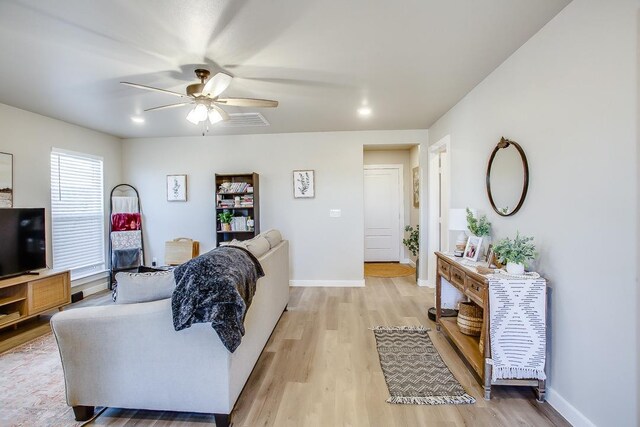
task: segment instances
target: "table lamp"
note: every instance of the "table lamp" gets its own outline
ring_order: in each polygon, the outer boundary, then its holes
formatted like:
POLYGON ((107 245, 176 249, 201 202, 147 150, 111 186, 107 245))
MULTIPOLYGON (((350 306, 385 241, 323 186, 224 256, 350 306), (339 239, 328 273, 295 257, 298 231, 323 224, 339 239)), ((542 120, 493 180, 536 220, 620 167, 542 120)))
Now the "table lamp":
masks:
MULTIPOLYGON (((467 228, 468 228, 466 208, 453 208, 449 210, 449 218, 448 227, 450 231, 461 231, 456 240, 454 256, 461 257, 463 256, 468 237, 466 233, 467 228)), ((470 209, 473 214, 475 215, 475 209, 470 209)))

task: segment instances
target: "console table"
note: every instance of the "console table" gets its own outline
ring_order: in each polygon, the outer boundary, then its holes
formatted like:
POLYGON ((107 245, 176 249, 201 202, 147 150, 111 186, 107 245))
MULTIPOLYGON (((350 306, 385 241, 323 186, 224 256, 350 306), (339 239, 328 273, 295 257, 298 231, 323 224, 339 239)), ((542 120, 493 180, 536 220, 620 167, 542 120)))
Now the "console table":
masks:
POLYGON ((17 323, 40 314, 46 311, 56 308, 60 309, 71 302, 70 281, 70 271, 61 271, 45 270, 36 275, 24 275, 0 280, 0 328, 12 325, 17 325, 17 323))
POLYGON ((491 350, 489 328, 489 301, 488 278, 478 273, 475 268, 466 266, 461 263, 461 259, 436 251, 437 262, 436 285, 436 330, 443 332, 457 351, 469 366, 476 377, 484 388, 484 398, 490 400, 492 385, 535 386, 538 401, 544 401, 545 395, 545 381, 534 379, 513 379, 492 381, 491 374, 492 365, 488 361, 491 357, 491 350), (483 324, 480 338, 462 334, 457 325, 457 319, 453 317, 441 317, 441 310, 442 280, 443 278, 468 298, 480 306, 483 310, 483 324))

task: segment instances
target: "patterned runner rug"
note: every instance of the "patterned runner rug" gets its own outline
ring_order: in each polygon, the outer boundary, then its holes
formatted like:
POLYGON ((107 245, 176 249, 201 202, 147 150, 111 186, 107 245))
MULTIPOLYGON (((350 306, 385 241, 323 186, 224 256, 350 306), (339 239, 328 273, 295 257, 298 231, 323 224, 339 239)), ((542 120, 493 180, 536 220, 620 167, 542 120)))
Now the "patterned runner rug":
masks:
POLYGON ((464 389, 454 377, 442 360, 424 327, 374 327, 374 331, 381 365, 390 395, 387 403, 403 404, 439 405, 444 404, 470 404, 475 403, 475 399, 466 393, 464 389))

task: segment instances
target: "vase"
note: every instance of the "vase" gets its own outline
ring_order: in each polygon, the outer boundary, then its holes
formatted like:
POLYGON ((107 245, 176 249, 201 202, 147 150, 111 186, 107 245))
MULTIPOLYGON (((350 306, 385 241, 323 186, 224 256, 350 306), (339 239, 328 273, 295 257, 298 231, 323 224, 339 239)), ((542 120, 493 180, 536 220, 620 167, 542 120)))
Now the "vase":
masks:
POLYGON ((231 231, 231 224, 229 223, 222 223, 221 225, 222 231, 231 231))
POLYGON ((507 273, 515 275, 520 275, 524 274, 524 264, 520 263, 507 262, 507 266, 506 267, 507 273))

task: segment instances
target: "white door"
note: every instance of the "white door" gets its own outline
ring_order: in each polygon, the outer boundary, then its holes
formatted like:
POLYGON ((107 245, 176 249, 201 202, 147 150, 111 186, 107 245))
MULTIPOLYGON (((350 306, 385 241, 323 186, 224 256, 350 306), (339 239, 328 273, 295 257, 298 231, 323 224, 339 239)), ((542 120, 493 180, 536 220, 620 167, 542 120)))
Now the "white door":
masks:
POLYGON ((400 188, 401 184, 399 168, 366 168, 364 172, 364 203, 365 213, 364 217, 365 229, 365 261, 400 261, 400 211, 401 195, 400 188))

